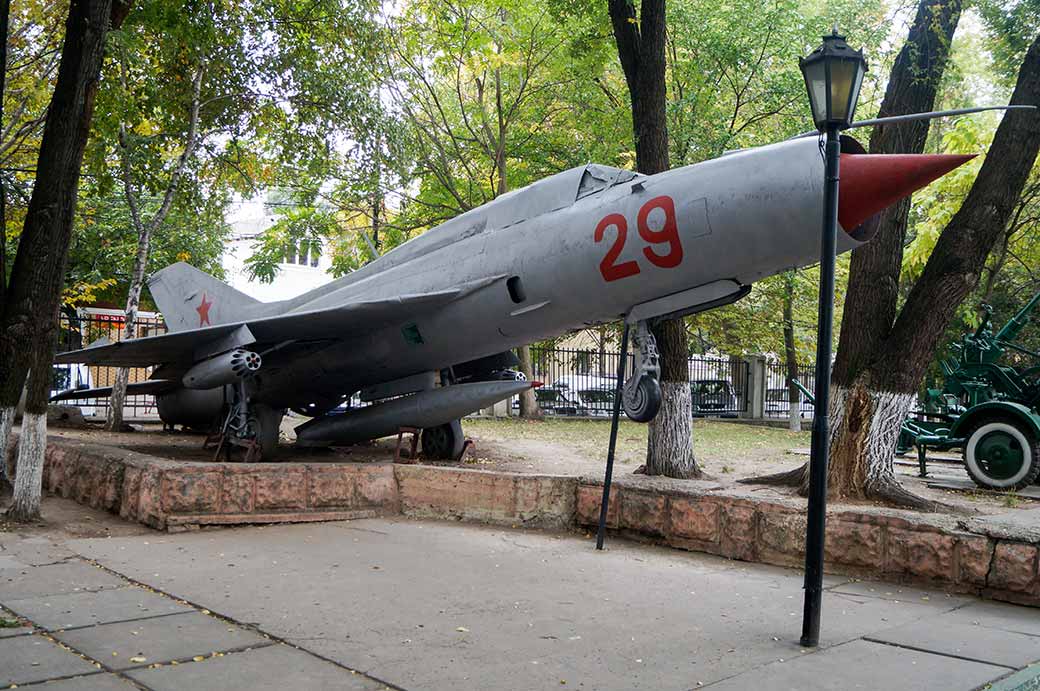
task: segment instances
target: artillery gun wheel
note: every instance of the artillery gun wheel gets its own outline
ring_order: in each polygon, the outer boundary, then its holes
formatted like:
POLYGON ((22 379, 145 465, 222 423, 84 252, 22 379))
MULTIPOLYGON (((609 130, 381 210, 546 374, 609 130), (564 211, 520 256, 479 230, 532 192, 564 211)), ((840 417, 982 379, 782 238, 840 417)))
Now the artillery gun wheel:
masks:
POLYGON ((461 455, 464 442, 464 437, 460 420, 453 420, 452 422, 424 429, 421 435, 422 452, 427 458, 435 460, 455 460, 461 455))
POLYGON ((979 422, 968 431, 964 451, 964 462, 969 475, 975 483, 984 488, 998 490, 1018 490, 1031 485, 1040 475, 1040 442, 1027 430, 1011 418, 991 418, 979 422))

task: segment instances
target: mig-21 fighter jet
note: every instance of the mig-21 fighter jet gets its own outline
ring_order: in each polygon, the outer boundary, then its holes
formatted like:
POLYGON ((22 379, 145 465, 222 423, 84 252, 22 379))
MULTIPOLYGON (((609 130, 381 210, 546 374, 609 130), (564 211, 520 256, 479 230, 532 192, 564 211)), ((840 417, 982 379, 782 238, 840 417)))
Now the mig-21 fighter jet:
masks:
MULTIPOLYGON (((353 443, 396 433, 401 426, 421 428, 424 454, 436 458, 456 458, 463 446, 460 417, 534 386, 533 382, 492 380, 491 373, 516 363, 509 349, 591 325, 624 319, 632 326, 636 365, 622 396, 626 413, 636 421, 652 419, 660 403, 657 352, 650 328, 653 320, 693 313, 741 299, 754 281, 819 260, 825 167, 817 137, 808 137, 728 154, 716 159, 648 176, 595 163, 570 169, 504 195, 425 232, 352 273, 290 300, 263 304, 182 262, 151 275, 148 286, 170 329, 167 334, 93 346, 57 356, 56 362, 155 368, 148 381, 130 385, 129 393, 153 393, 163 422, 195 426, 220 425, 227 439, 268 456, 277 445, 279 425, 286 408, 314 418, 296 428, 298 446, 321 446, 353 443), (372 406, 333 412, 358 391, 372 406)), ((869 240, 876 228, 876 213, 968 160, 970 155, 867 155, 854 138, 842 137, 838 250, 848 251, 869 240)), ((59 393, 57 400, 108 394, 107 389, 59 393)))

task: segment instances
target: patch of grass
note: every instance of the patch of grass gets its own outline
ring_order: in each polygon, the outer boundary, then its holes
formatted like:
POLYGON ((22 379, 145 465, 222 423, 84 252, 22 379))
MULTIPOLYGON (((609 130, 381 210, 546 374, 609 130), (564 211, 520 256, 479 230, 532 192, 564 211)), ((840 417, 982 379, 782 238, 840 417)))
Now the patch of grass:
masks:
MULTIPOLYGON (((694 451, 698 458, 768 458, 782 461, 788 449, 808 446, 811 432, 792 432, 787 429, 741 424, 711 419, 695 419, 693 429, 694 451)), ((610 421, 551 418, 535 421, 512 418, 498 419, 470 419, 463 422, 467 431, 481 437, 504 442, 514 439, 527 439, 564 445, 591 457, 601 456, 609 441, 610 421)), ((647 425, 621 419, 618 436, 618 462, 641 464, 645 461, 647 438, 647 425)))
POLYGON ((1009 508, 1017 508, 1022 502, 1022 500, 1013 489, 1003 495, 1003 505, 1009 508))

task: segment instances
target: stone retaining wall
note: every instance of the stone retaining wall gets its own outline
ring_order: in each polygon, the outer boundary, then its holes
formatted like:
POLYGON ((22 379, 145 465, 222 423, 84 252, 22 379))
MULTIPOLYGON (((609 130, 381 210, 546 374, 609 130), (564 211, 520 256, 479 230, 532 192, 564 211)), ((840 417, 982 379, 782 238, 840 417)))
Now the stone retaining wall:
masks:
POLYGON ((230 524, 334 520, 400 513, 393 464, 262 464, 178 462, 111 447, 51 440, 48 444, 43 475, 44 490, 158 529, 177 530, 209 524, 230 524))
MULTIPOLYGON (((995 537, 962 529, 957 519, 895 511, 837 510, 828 512, 825 555, 827 572, 927 585, 960 592, 971 592, 990 598, 1040 606, 1040 581, 1037 542, 995 537)), ((677 548, 708 553, 739 560, 795 567, 804 565, 805 513, 802 507, 721 494, 651 489, 635 484, 615 484, 608 509, 607 526, 624 536, 661 543, 677 548)), ((577 490, 576 524, 591 527, 598 525, 602 490, 601 482, 583 478, 577 490)))
MULTIPOLYGON (((159 529, 178 530, 210 524, 318 521, 401 514, 406 516, 545 528, 593 528, 598 522, 602 488, 600 479, 495 472, 462 468, 382 463, 279 463, 262 464, 177 462, 115 448, 52 439, 48 445, 43 484, 48 491, 159 529)), ((967 519, 869 507, 833 510, 828 513, 826 561, 828 572, 922 584, 1040 607, 1040 576, 1038 570, 1040 527, 993 523, 992 517, 967 519)), ((762 500, 753 493, 667 479, 627 476, 616 481, 608 511, 608 527, 619 535, 739 560, 798 567, 804 562, 805 501, 793 499, 762 500)))

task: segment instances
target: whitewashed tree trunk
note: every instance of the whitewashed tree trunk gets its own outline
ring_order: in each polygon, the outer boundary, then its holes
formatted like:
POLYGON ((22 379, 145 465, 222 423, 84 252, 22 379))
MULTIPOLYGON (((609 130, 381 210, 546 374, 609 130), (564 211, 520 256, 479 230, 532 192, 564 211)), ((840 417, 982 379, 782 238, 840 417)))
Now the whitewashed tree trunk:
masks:
POLYGON ((648 475, 666 475, 670 477, 687 478, 699 476, 700 472, 696 464, 691 441, 692 433, 692 398, 689 383, 661 381, 662 405, 656 417, 649 425, 647 462, 646 471, 648 475))
POLYGON ((47 413, 33 413, 26 411, 23 415, 15 477, 13 503, 7 514, 14 520, 24 522, 39 519, 42 491, 42 479, 47 432, 47 413))
MULTIPOLYGON (((538 405, 536 396, 533 389, 528 388, 519 395, 520 416, 526 418, 542 418, 542 412, 538 405)), ((520 362, 520 368, 528 381, 532 381, 534 376, 530 347, 526 345, 518 349, 520 362)))
POLYGON ((896 476, 894 466, 894 452, 902 424, 913 405, 915 398, 914 394, 878 391, 860 383, 850 388, 833 385, 830 415, 830 440, 829 495, 841 498, 880 498, 925 509, 932 503, 916 497, 902 488, 896 476))
POLYGON ((796 432, 801 432, 801 418, 800 403, 789 403, 789 430, 796 432))
POLYGON ((13 425, 15 414, 15 408, 6 406, 0 409, 0 479, 7 479, 7 457, 9 448, 9 438, 13 425))

